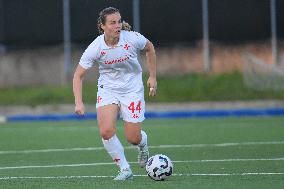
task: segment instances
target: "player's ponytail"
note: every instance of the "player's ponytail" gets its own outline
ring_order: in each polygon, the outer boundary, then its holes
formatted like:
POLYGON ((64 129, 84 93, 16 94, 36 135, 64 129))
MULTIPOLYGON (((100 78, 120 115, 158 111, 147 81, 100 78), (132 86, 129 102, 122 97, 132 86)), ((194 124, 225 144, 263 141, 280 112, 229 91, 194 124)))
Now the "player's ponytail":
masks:
MULTIPOLYGON (((102 28, 101 29, 101 25, 104 25, 106 21, 106 16, 112 14, 116 13, 120 13, 118 9, 113 7, 109 7, 104 9, 99 13, 99 16, 97 20, 97 27, 100 34, 103 34, 104 32, 102 28)), ((124 21, 122 23, 122 30, 131 31, 131 25, 124 21)))
POLYGON ((131 31, 132 28, 131 25, 124 21, 122 23, 122 30, 131 31))

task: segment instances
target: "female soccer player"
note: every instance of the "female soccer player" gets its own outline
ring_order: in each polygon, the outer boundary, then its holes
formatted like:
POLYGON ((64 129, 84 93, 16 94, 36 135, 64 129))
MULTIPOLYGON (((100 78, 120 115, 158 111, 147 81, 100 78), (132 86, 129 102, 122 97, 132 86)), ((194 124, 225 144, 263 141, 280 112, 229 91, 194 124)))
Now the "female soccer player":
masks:
POLYGON ((126 23, 122 23, 119 10, 110 6, 100 12, 98 20, 98 28, 102 35, 98 36, 88 47, 83 54, 74 74, 73 83, 73 90, 75 98, 75 112, 80 115, 83 115, 85 111, 82 96, 82 80, 87 71, 93 64, 98 65, 100 76, 98 80, 98 87, 96 109, 97 107, 97 117, 100 133, 104 147, 112 158, 115 163, 119 166, 120 170, 119 174, 113 180, 123 180, 132 179, 133 175, 130 166, 127 161, 124 153, 124 149, 116 134, 116 119, 119 112, 124 122, 124 130, 127 141, 132 144, 138 146, 138 162, 141 167, 145 167, 149 154, 147 143, 147 135, 141 128, 141 124, 144 119, 145 106, 144 95, 144 89, 142 79, 142 70, 137 58, 138 51, 142 50, 146 51, 148 69, 149 71, 149 78, 146 85, 150 88, 149 96, 155 96, 157 87, 156 74, 156 57, 154 47, 152 43, 139 33, 130 30, 130 26, 126 23))

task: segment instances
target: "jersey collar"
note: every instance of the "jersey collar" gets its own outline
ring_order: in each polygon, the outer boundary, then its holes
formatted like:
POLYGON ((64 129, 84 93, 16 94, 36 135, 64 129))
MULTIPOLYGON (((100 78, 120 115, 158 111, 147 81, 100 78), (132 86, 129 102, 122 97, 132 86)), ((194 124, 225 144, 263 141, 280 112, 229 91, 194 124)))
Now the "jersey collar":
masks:
MULTIPOLYGON (((123 44, 123 38, 122 40, 123 36, 122 34, 123 32, 121 29, 119 40, 117 45, 116 46, 116 47, 124 45, 123 44)), ((104 34, 102 34, 102 38, 101 38, 103 46, 104 46, 104 49, 109 49, 114 48, 109 46, 105 43, 104 36, 104 34)))

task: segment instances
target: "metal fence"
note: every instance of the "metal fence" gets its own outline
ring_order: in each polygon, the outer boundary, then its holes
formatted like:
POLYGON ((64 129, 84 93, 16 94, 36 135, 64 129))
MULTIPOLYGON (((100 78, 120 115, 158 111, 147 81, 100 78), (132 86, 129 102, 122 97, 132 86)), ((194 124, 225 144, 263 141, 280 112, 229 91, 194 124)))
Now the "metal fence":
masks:
POLYGON ((221 41, 228 43, 238 43, 243 41, 258 40, 271 40, 271 52, 274 64, 279 64, 278 38, 284 38, 284 1, 278 0, 178 0, 174 1, 170 0, 126 0, 122 1, 112 0, 64 0, 60 1, 56 0, 43 1, 33 0, 0 0, 0 51, 5 51, 5 49, 22 48, 27 48, 46 45, 64 44, 64 72, 66 76, 71 74, 71 43, 89 43, 97 36, 96 25, 96 19, 100 10, 106 7, 111 6, 119 8, 122 14, 123 18, 133 25, 134 30, 139 31, 147 36, 158 47, 165 46, 186 45, 202 41, 203 56, 202 57, 204 71, 209 72, 212 68, 212 42, 221 41))
MULTIPOLYGON (((209 24, 209 11, 208 0, 202 0, 202 30, 203 52, 203 58, 204 70, 209 73, 211 67, 210 62, 210 47, 209 24)), ((69 4, 70 0, 63 0, 64 8, 63 14, 64 16, 64 45, 65 57, 66 73, 70 72, 69 71, 68 64, 70 64, 71 57, 70 52, 71 52, 70 48, 70 32, 71 34, 70 27, 70 11, 69 4)), ((271 37, 272 55, 274 64, 279 64, 277 45, 277 18, 276 13, 277 15, 276 2, 278 0, 269 0, 270 6, 271 37)), ((132 8, 133 22, 134 30, 140 32, 140 0, 132 0, 132 8)))

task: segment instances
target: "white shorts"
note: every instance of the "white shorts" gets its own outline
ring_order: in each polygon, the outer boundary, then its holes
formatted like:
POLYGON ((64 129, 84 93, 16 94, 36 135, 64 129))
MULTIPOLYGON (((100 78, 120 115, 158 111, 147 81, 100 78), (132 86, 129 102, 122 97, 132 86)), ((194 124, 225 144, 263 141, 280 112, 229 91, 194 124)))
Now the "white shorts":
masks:
POLYGON ((125 121, 134 123, 141 122, 146 118, 144 116, 145 110, 144 91, 142 90, 143 91, 137 93, 119 94, 110 91, 105 89, 99 88, 98 87, 96 108, 107 105, 112 104, 116 104, 119 106, 120 110, 120 117, 125 121))

